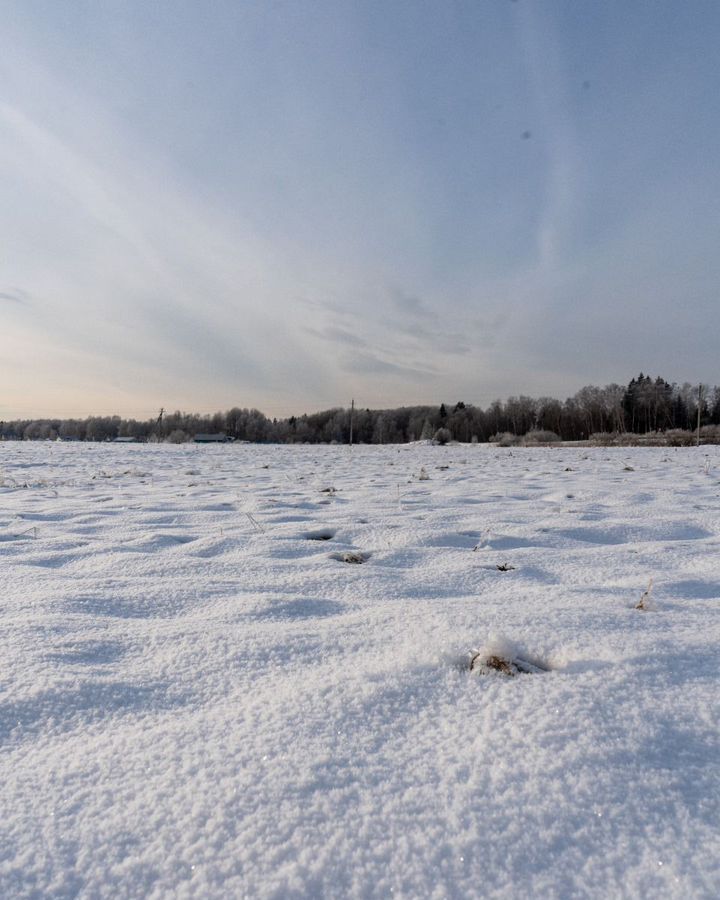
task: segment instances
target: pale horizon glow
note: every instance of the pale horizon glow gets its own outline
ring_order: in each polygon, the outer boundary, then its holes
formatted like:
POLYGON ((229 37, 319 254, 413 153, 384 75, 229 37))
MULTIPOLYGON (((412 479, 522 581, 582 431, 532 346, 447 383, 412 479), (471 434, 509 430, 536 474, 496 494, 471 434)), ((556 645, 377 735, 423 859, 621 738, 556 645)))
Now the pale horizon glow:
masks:
POLYGON ((483 405, 514 394, 565 398, 586 384, 624 383, 641 370, 670 380, 718 382, 720 175, 717 171, 720 7, 711 2, 632 4, 619 0, 446 2, 358 2, 71 3, 0 1, 0 409, 0 419, 118 414, 146 419, 164 409, 211 412, 240 405, 280 417, 351 403, 374 408, 461 401, 483 405))

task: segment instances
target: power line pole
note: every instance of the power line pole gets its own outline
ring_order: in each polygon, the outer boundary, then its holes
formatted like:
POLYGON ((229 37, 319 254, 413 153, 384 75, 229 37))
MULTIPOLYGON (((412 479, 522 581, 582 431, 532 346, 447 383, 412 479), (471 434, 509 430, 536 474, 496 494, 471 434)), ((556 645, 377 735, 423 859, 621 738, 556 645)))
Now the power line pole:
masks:
POLYGON ((353 397, 351 402, 350 421, 350 432, 349 443, 351 447, 353 443, 353 430, 354 408, 354 399, 353 397))
POLYGON ((700 435, 701 419, 702 401, 703 385, 699 383, 698 394, 698 408, 697 431, 697 446, 700 447, 700 435))

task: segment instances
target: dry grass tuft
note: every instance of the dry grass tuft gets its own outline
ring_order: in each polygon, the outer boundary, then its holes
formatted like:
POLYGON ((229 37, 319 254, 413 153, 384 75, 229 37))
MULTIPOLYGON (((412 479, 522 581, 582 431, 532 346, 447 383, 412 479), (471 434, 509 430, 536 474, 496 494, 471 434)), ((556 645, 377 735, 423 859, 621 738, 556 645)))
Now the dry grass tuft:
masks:
POLYGON ((366 562, 369 558, 369 554, 364 553, 357 551, 347 551, 340 553, 332 554, 331 558, 335 559, 342 562, 350 564, 361 564, 366 562))
POLYGON ((652 599, 651 597, 653 585, 653 579, 650 578, 647 589, 643 593, 640 599, 634 608, 643 611, 647 611, 652 608, 652 599))
POLYGON ((514 677, 520 674, 538 674, 550 671, 550 667, 536 660, 532 662, 520 655, 504 655, 498 652, 477 651, 472 655, 469 665, 470 671, 476 671, 482 674, 498 673, 508 677, 514 677))
POLYGON ((519 673, 517 667, 511 662, 499 656, 493 655, 484 660, 484 665, 485 667, 509 676, 514 676, 519 673))

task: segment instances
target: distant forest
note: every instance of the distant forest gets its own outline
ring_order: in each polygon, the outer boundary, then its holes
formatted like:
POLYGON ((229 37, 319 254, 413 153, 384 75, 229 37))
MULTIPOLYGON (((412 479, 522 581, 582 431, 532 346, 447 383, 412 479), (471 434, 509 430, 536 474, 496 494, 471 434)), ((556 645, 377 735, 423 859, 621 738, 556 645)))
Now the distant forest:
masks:
POLYGON ((281 419, 270 419, 257 409, 236 408, 210 415, 161 411, 158 417, 144 422, 115 416, 80 419, 40 419, 0 422, 0 437, 4 440, 52 440, 111 441, 119 438, 178 443, 194 439, 199 434, 226 435, 229 440, 272 443, 350 443, 352 425, 352 442, 368 444, 401 443, 417 440, 514 443, 522 438, 527 443, 594 439, 605 442, 622 442, 636 435, 651 443, 653 435, 669 443, 688 443, 698 424, 699 409, 702 440, 715 442, 720 439, 720 387, 672 384, 659 377, 654 379, 641 373, 626 386, 613 384, 602 387, 586 386, 564 402, 548 397, 512 396, 504 402, 496 400, 486 409, 462 401, 438 406, 419 406, 375 410, 338 408, 281 419))

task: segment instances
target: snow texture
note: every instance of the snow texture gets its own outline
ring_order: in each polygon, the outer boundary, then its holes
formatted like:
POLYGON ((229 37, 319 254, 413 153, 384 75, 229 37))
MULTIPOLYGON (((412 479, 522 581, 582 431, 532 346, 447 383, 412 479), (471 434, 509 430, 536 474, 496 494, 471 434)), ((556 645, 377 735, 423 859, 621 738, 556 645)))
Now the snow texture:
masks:
POLYGON ((720 894, 720 483, 720 449, 503 449, 487 446, 405 447, 150 446, 0 443, 0 897, 21 897, 359 897, 717 898, 720 894), (540 669, 514 677, 469 662, 477 652, 518 655, 540 669), (650 609, 634 608, 653 578, 650 609))

